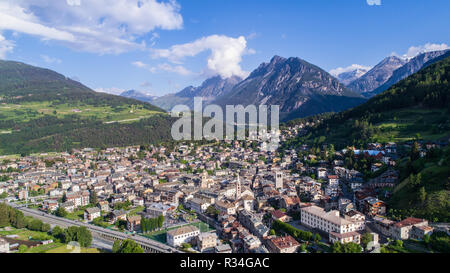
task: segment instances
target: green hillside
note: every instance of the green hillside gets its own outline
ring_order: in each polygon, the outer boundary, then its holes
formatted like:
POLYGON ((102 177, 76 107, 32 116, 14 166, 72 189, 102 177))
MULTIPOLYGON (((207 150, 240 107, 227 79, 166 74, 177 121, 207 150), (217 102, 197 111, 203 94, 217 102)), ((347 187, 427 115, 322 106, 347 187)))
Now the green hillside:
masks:
POLYGON ((388 201, 389 208, 388 212, 391 217, 401 219, 410 216, 425 218, 431 221, 438 222, 446 222, 450 221, 450 146, 443 150, 435 149, 428 152, 426 158, 421 158, 412 156, 407 160, 403 160, 398 168, 400 170, 402 182, 393 190, 393 195, 388 201))
POLYGON ((67 150, 71 148, 92 147, 104 147, 120 145, 144 144, 168 139, 170 127, 172 120, 163 110, 150 104, 132 99, 96 92, 81 84, 51 70, 36 67, 17 62, 7 61, 0 61, 0 154, 26 154, 32 152, 67 150))
MULTIPOLYGON (((294 140, 285 145, 295 146, 305 143, 313 144, 332 143, 339 149, 349 145, 363 146, 370 142, 407 141, 418 137, 422 139, 431 140, 444 139, 450 137, 450 57, 440 61, 401 81, 383 93, 371 99, 365 103, 352 109, 332 115, 325 115, 309 118, 313 120, 322 120, 319 124, 314 127, 308 135, 294 140)), ((289 123, 293 124, 304 121, 299 120, 289 123)))

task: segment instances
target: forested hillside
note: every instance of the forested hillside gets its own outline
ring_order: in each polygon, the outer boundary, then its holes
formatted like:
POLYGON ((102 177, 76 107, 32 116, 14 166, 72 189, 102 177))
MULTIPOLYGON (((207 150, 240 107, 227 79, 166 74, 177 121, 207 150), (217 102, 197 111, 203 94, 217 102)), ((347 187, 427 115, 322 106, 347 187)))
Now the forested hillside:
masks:
POLYGON ((51 70, 30 66, 22 63, 7 61, 0 61, 0 154, 26 154, 34 152, 55 151, 64 151, 72 148, 121 146, 128 145, 152 143, 167 140, 170 135, 170 126, 172 119, 161 109, 148 103, 138 101, 133 99, 96 92, 81 84, 51 70))

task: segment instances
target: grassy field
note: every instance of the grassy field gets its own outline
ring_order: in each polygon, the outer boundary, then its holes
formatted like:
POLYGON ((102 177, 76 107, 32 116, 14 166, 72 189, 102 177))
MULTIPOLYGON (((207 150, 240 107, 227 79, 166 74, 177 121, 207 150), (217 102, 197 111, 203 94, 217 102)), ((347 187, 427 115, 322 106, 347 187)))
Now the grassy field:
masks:
POLYGON ((381 142, 394 141, 404 141, 414 139, 416 136, 417 132, 420 132, 420 137, 430 140, 436 140, 448 135, 448 130, 439 130, 443 125, 448 127, 448 118, 441 110, 435 110, 416 108, 406 109, 385 114, 386 119, 379 123, 373 125, 382 132, 373 137, 381 142))
MULTIPOLYGON (((81 103, 77 105, 71 104, 53 104, 50 102, 26 102, 28 103, 16 104, 10 104, 4 103, 0 104, 0 118, 4 120, 11 120, 17 122, 25 122, 43 117, 45 115, 52 115, 61 118, 67 115, 76 115, 83 118, 95 117, 107 123, 118 122, 132 122, 144 118, 149 117, 159 112, 149 110, 137 105, 131 105, 118 107, 104 106, 94 106, 81 103)), ((11 133, 10 128, 1 128, 0 133, 4 134, 11 133)))
POLYGON ((7 231, 4 230, 0 231, 0 235, 2 236, 11 235, 18 235, 17 239, 22 240, 38 239, 41 240, 48 239, 52 239, 52 237, 46 233, 44 232, 33 231, 25 229, 19 229, 11 228, 11 230, 7 231))
MULTIPOLYGON (((65 245, 60 245, 62 246, 58 246, 47 251, 44 253, 71 253, 75 250, 65 245)), ((97 249, 95 248, 80 248, 80 252, 83 253, 99 253, 101 252, 97 249)))
MULTIPOLYGON (((178 226, 180 227, 175 227, 163 230, 152 232, 153 233, 141 234, 141 235, 146 237, 160 242, 165 244, 166 242, 166 235, 167 231, 182 227, 182 226, 178 226)), ((199 223, 194 223, 183 225, 183 226, 187 226, 189 225, 194 226, 200 229, 201 232, 207 232, 213 230, 209 225, 203 222, 197 222, 199 223)))
MULTIPOLYGON (((25 241, 36 240, 40 241, 45 240, 53 239, 53 237, 44 232, 33 231, 25 229, 17 229, 10 226, 9 230, 0 230, 0 236, 14 235, 18 235, 16 239, 25 241)), ((25 253, 69 253, 73 251, 72 249, 65 244, 57 242, 55 242, 45 245, 40 245, 26 250, 25 253)), ((80 248, 81 253, 99 253, 99 250, 95 248, 80 248)))

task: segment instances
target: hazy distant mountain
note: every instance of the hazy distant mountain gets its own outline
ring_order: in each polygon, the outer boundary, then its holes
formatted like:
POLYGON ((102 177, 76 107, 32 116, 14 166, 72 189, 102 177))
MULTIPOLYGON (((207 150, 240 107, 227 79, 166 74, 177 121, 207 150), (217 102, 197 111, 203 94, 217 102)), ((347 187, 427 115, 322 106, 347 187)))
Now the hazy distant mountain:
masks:
POLYGON ((201 86, 197 87, 190 86, 185 88, 177 93, 173 94, 169 94, 155 99, 152 102, 152 104, 156 105, 166 110, 171 110, 175 105, 179 104, 183 104, 189 106, 192 110, 193 106, 193 97, 203 97, 205 105, 212 101, 218 97, 226 94, 231 91, 234 86, 242 80, 240 77, 234 76, 229 78, 223 79, 219 76, 215 76, 204 81, 201 86))
POLYGON ((120 94, 120 96, 124 97, 131 98, 142 101, 147 102, 152 102, 158 96, 153 96, 139 91, 133 90, 129 90, 120 94))
POLYGON ((354 81, 358 79, 368 72, 370 69, 360 67, 347 71, 340 73, 329 73, 336 77, 339 81, 345 85, 347 85, 354 81))
POLYGON ((269 63, 264 63, 251 73, 249 77, 235 86, 229 93, 223 95, 213 102, 222 106, 229 105, 247 105, 251 104, 260 105, 264 104, 269 105, 280 105, 280 118, 284 120, 326 112, 339 111, 355 106, 366 101, 360 95, 347 89, 344 85, 324 70, 299 58, 283 58, 275 55, 269 63))
POLYGON ((390 56, 383 60, 369 71, 359 78, 347 85, 348 88, 358 93, 370 92, 374 90, 384 84, 392 75, 394 71, 405 64, 407 60, 394 56, 390 56))
POLYGON ((372 96, 381 93, 400 81, 417 72, 423 68, 434 63, 442 58, 437 59, 437 58, 449 53, 450 50, 439 51, 429 52, 423 53, 409 60, 406 64, 394 71, 391 77, 382 85, 368 94, 368 96, 372 96))

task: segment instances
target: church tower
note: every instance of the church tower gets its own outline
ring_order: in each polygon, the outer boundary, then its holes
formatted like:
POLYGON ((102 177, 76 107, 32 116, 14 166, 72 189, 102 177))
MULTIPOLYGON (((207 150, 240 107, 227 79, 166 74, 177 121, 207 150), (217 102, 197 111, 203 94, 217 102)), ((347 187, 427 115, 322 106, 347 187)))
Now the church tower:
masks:
POLYGON ((236 200, 240 198, 241 196, 241 186, 240 177, 238 173, 237 177, 236 186, 236 200))
POLYGON ((203 188, 207 188, 208 186, 208 175, 206 171, 205 170, 202 174, 201 179, 201 183, 200 187, 203 188))
POLYGON ((281 171, 277 171, 275 174, 275 185, 276 189, 282 189, 283 187, 283 173, 281 171))

